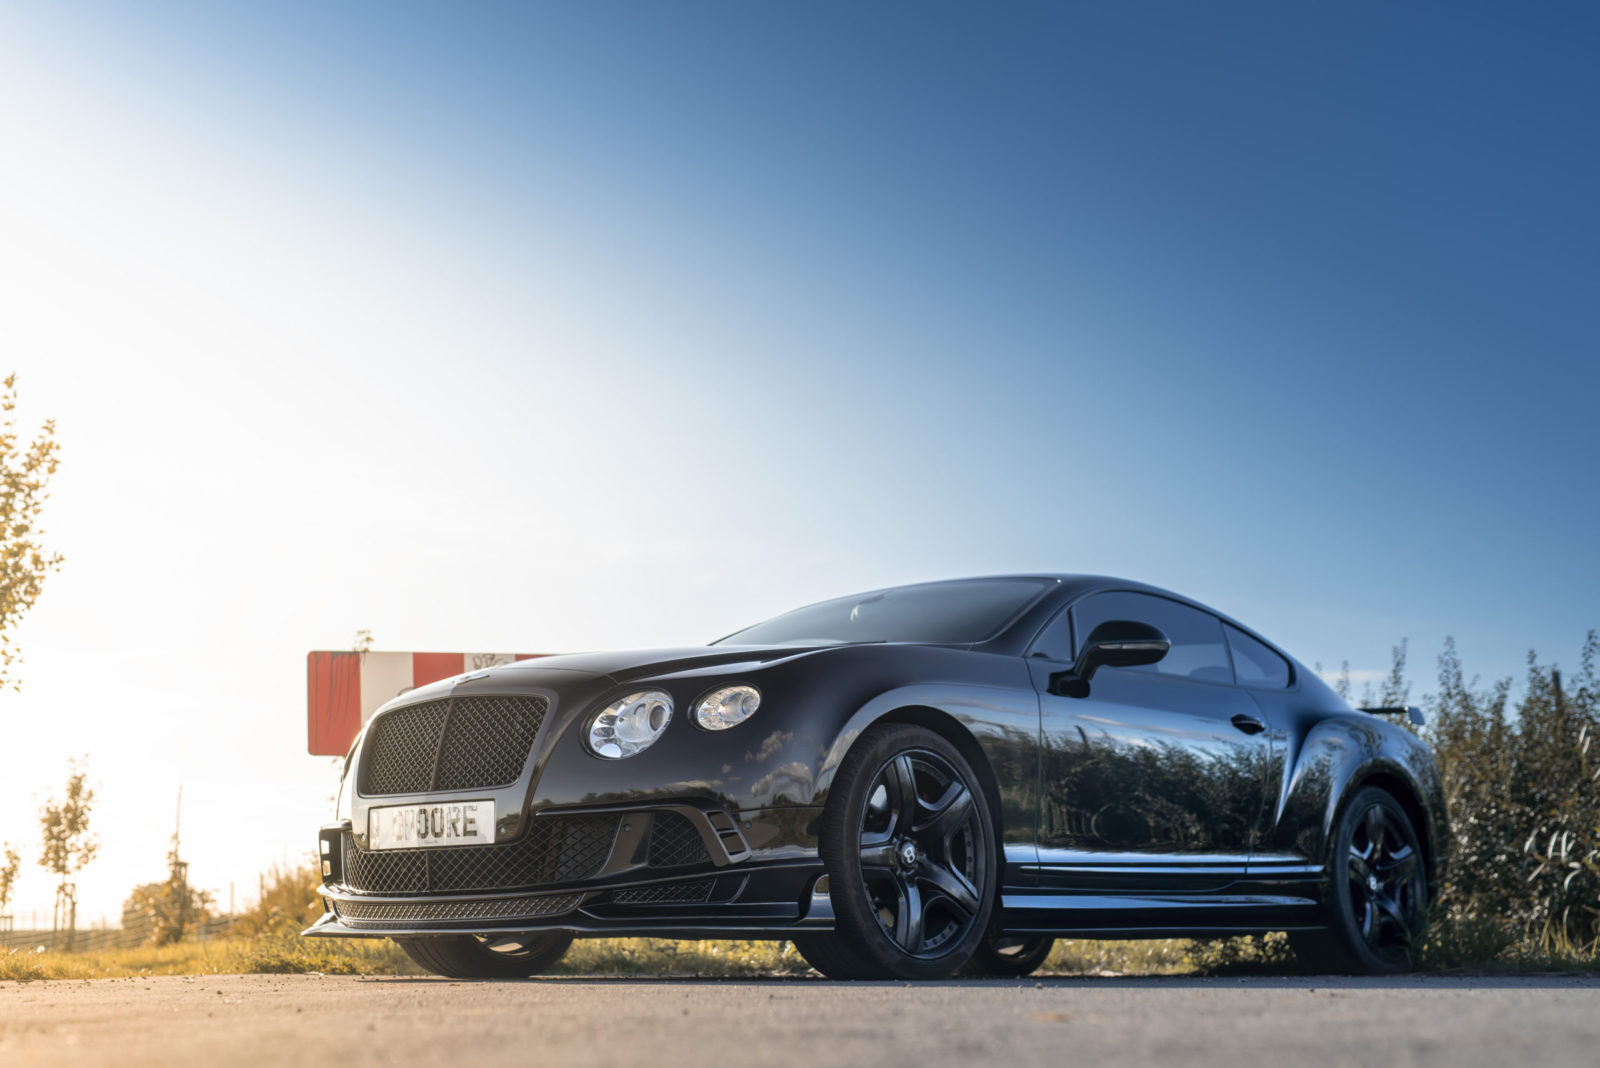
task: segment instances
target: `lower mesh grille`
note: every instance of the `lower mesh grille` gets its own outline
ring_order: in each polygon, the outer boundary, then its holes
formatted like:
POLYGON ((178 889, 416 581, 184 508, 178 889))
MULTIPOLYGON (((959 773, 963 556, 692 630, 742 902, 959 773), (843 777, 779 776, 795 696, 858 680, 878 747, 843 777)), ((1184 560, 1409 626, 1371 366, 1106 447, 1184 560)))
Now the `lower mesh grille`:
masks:
POLYGON ((609 857, 619 818, 613 814, 534 818, 521 840, 501 844, 413 850, 369 851, 358 849, 348 837, 345 842, 344 879, 350 889, 379 894, 406 894, 524 889, 579 881, 595 875, 609 857))
POLYGON ((457 902, 384 903, 352 901, 335 902, 335 910, 341 918, 355 922, 404 921, 450 921, 479 919, 539 917, 563 914, 572 910, 580 903, 582 894, 567 894, 528 898, 457 902))
POLYGON ((709 855, 699 833, 689 819, 677 812, 659 812, 654 814, 649 842, 647 863, 652 867, 673 867, 695 865, 709 861, 709 855))
POLYGON ((635 905, 658 904, 701 903, 709 901, 715 880, 705 879, 696 881, 663 884, 619 890, 613 893, 611 899, 613 903, 635 905))

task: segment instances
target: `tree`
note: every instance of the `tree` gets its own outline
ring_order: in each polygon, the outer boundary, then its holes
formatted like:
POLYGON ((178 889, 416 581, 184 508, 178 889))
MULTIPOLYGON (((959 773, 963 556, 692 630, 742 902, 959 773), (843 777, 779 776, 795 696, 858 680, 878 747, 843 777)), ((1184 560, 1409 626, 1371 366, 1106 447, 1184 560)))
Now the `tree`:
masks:
POLYGON ((149 941, 157 945, 168 945, 181 941, 189 929, 207 921, 212 901, 211 893, 198 891, 189 886, 187 876, 188 864, 181 859, 181 792, 179 788, 178 818, 167 859, 169 876, 165 882, 137 886, 123 905, 122 924, 125 931, 144 929, 149 931, 149 941))
POLYGON ((190 930, 209 920, 213 899, 209 892, 196 890, 187 884, 187 864, 177 859, 176 842, 168 857, 169 871, 166 881, 137 886, 123 904, 122 925, 125 931, 144 929, 149 931, 149 941, 158 946, 180 942, 190 930))
POLYGON ((46 574, 60 568, 63 557, 47 552, 39 540, 38 520, 47 498, 48 481, 57 469, 58 459, 53 420, 46 420, 35 438, 24 447, 17 428, 15 374, 5 378, 0 394, 0 687, 20 685, 11 672, 21 658, 11 639, 16 624, 38 599, 46 574))
POLYGON ((0 866, 0 920, 9 919, 7 908, 11 899, 20 866, 20 857, 8 842, 0 856, 4 858, 0 866))
POLYGON ((96 857, 100 844, 98 839, 90 834, 89 825, 95 792, 87 785, 87 774, 82 761, 71 761, 64 799, 59 802, 53 797, 42 806, 39 814, 43 838, 40 864, 59 878, 53 920, 53 931, 59 931, 65 921, 68 933, 67 949, 72 949, 75 932, 76 886, 70 879, 96 857))

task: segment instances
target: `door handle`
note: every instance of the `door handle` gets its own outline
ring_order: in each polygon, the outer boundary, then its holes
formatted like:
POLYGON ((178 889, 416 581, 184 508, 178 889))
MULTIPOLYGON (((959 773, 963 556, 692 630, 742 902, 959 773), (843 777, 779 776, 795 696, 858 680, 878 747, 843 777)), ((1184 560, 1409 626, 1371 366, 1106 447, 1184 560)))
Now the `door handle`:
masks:
POLYGON ((1233 716, 1231 720, 1232 725, 1243 733, 1253 735, 1266 730, 1266 725, 1262 720, 1248 714, 1241 713, 1233 716))

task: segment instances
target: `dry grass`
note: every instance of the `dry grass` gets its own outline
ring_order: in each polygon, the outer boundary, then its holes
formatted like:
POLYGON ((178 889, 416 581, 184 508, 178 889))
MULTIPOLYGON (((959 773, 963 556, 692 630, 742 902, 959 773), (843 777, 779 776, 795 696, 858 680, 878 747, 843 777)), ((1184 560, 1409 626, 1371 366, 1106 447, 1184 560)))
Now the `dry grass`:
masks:
POLYGON ((0 980, 124 978, 145 975, 190 975, 259 973, 388 974, 419 974, 420 970, 392 942, 361 940, 310 940, 291 936, 220 940, 82 953, 49 952, 39 953, 26 950, 0 951, 0 980))
MULTIPOLYGON (((290 934, 87 953, 13 951, 0 953, 0 980, 119 978, 144 975, 194 975, 248 973, 293 973, 410 975, 422 973, 392 941, 305 939, 290 934)), ((579 941, 555 970, 555 975, 590 975, 712 977, 774 977, 806 975, 811 971, 790 943, 771 941, 689 941, 658 939, 603 939, 579 941)), ((1060 941, 1040 974, 1179 974, 1194 969, 1182 940, 1127 942, 1060 941)))

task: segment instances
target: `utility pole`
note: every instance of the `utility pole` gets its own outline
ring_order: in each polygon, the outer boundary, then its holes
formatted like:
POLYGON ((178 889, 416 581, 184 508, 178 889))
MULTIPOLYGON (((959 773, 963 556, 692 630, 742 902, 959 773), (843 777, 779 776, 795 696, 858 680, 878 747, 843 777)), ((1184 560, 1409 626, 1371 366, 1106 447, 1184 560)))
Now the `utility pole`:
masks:
POLYGON ((181 830, 182 785, 178 789, 176 818, 172 852, 172 868, 171 877, 177 888, 177 929, 180 941, 186 928, 187 892, 187 863, 181 860, 180 852, 181 830))

